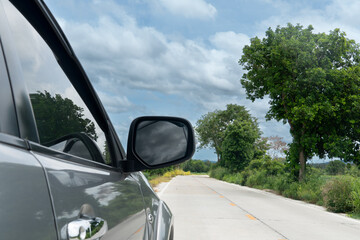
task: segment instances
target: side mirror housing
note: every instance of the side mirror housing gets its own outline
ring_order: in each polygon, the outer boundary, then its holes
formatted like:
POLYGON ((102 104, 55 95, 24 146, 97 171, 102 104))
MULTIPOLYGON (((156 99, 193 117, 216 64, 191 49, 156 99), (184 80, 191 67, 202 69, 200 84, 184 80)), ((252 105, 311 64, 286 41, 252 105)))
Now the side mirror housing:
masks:
POLYGON ((147 169, 156 169, 181 163, 191 158, 195 151, 195 141, 193 128, 187 120, 181 118, 171 117, 157 117, 141 117, 134 120, 130 127, 127 148, 127 160, 123 162, 122 167, 125 172, 132 172, 147 169))

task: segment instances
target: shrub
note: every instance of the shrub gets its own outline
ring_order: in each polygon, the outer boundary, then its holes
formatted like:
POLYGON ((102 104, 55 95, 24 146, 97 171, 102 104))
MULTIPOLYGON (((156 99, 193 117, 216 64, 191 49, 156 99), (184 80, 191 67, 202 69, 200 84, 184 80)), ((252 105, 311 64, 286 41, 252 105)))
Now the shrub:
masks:
POLYGON ((353 211, 356 213, 360 213, 360 179, 357 179, 353 184, 353 189, 351 193, 352 204, 353 206, 353 211))
POLYGON ((171 171, 170 171, 163 174, 164 177, 170 177, 170 178, 180 175, 190 175, 190 174, 189 170, 188 172, 186 172, 181 169, 176 169, 171 171))
POLYGON ((224 176, 227 172, 227 170, 225 168, 221 167, 217 167, 210 170, 210 177, 216 178, 217 179, 222 180, 224 176))
POLYGON ((351 199, 353 180, 353 178, 349 176, 340 176, 342 177, 337 177, 327 182, 324 186, 322 190, 323 199, 325 207, 330 211, 335 212, 349 212, 353 210, 353 204, 351 199))
POLYGON ((322 193, 322 189, 326 182, 326 178, 321 174, 321 170, 314 168, 308 168, 308 173, 304 181, 299 184, 298 192, 297 194, 299 198, 308 202, 315 203, 322 205, 323 203, 322 193))
POLYGON ((159 183, 163 182, 167 182, 171 180, 174 177, 178 175, 190 175, 190 171, 186 172, 181 169, 177 169, 170 171, 166 172, 162 175, 153 175, 152 174, 151 179, 148 179, 151 186, 154 187, 158 185, 159 183))
POLYGON ((281 194, 288 188, 291 183, 290 179, 288 175, 289 174, 281 174, 283 175, 278 175, 274 177, 273 178, 272 185, 272 189, 276 191, 281 194))
POLYGON ((287 187, 283 192, 283 194, 286 198, 287 197, 295 199, 299 199, 298 193, 299 185, 301 185, 297 182, 293 182, 288 185, 288 189, 287 187))
POLYGON ((345 172, 348 175, 350 175, 354 177, 360 177, 360 172, 359 167, 355 165, 347 164, 345 172))
POLYGON ((327 173, 327 174, 332 175, 338 175, 343 174, 345 173, 345 169, 346 165, 345 163, 339 160, 335 160, 330 162, 329 162, 325 169, 327 173))
POLYGON ((189 171, 195 173, 205 173, 209 171, 211 166, 212 164, 214 164, 209 161, 195 160, 191 159, 181 164, 181 166, 184 170, 185 171, 189 171))
POLYGON ((246 185, 250 187, 261 188, 267 183, 267 175, 266 170, 261 170, 259 171, 253 171, 253 173, 248 177, 246 181, 246 185))
POLYGON ((252 160, 249 164, 247 168, 248 169, 252 170, 255 169, 260 169, 262 166, 264 161, 262 160, 264 159, 254 159, 256 160, 252 160))

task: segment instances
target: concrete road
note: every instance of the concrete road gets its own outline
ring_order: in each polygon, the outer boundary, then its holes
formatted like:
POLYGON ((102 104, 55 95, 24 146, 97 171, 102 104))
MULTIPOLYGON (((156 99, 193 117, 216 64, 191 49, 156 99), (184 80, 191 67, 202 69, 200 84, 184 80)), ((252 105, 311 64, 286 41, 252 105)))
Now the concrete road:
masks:
POLYGON ((282 239, 295 240, 346 240, 360 240, 360 221, 352 219, 342 215, 328 212, 321 207, 285 198, 267 192, 220 181, 204 176, 178 176, 166 185, 158 195, 169 205, 175 217, 175 240, 216 240, 244 239, 259 240, 278 240, 282 239))

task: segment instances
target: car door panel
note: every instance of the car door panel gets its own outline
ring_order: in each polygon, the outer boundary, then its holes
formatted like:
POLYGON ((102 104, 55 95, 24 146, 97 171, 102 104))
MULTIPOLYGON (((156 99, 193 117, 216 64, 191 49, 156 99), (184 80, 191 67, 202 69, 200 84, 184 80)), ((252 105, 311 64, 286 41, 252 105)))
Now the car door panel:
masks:
POLYGON ((147 226, 149 239, 169 239, 172 231, 171 227, 173 226, 173 216, 170 210, 166 204, 161 200, 153 190, 146 178, 141 172, 137 172, 132 174, 136 177, 138 182, 140 183, 142 192, 144 199, 146 215, 149 216, 150 214, 153 218, 153 224, 147 222, 147 226))
POLYGON ((0 239, 19 239, 40 240, 57 239, 56 230, 49 192, 44 172, 42 167, 38 161, 27 151, 17 147, 13 147, 6 144, 0 143, 0 222, 1 229, 0 234, 0 239))
POLYGON ((146 218, 143 199, 139 185, 131 175, 127 175, 111 170, 110 166, 108 170, 82 165, 68 161, 47 156, 42 154, 34 153, 35 157, 39 160, 44 167, 48 176, 50 188, 53 199, 57 222, 59 230, 60 239, 67 239, 67 224, 72 222, 78 220, 81 214, 81 209, 86 206, 92 209, 93 214, 92 218, 98 217, 106 221, 108 228, 107 232, 102 239, 143 239, 144 235, 146 218))

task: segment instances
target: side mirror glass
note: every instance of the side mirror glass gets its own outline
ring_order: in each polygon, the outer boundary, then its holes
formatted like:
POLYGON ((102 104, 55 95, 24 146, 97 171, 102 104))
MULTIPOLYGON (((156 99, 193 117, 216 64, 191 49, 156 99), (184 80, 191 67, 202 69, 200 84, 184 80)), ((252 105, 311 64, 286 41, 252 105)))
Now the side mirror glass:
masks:
POLYGON ((138 160, 144 167, 143 169, 150 168, 148 169, 163 167, 180 163, 191 158, 195 150, 195 145, 193 129, 190 123, 185 119, 170 117, 142 117, 134 120, 130 128, 128 144, 128 160, 138 160))

